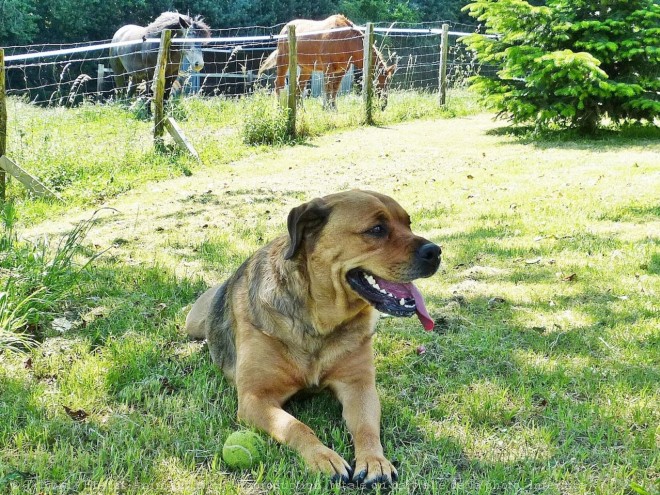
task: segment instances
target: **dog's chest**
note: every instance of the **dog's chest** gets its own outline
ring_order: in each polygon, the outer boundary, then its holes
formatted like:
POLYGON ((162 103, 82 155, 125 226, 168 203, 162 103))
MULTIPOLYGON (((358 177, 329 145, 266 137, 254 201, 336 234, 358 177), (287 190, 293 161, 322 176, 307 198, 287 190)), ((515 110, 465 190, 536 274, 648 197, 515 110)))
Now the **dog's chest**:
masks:
POLYGON ((344 364, 347 356, 354 352, 360 347, 364 338, 357 338, 334 338, 323 342, 323 345, 319 345, 314 347, 299 351, 295 357, 296 364, 300 371, 300 375, 304 383, 300 384, 306 389, 322 389, 327 385, 327 381, 333 377, 344 364))

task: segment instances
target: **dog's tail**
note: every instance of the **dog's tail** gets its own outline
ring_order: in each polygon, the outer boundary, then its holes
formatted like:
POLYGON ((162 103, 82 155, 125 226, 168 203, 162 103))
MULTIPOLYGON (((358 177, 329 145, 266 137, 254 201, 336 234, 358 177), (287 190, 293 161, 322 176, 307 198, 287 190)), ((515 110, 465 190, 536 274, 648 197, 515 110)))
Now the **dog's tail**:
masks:
POLYGON ((257 79, 259 79, 265 71, 270 69, 276 66, 277 62, 278 50, 276 49, 269 55, 261 65, 258 72, 257 79))

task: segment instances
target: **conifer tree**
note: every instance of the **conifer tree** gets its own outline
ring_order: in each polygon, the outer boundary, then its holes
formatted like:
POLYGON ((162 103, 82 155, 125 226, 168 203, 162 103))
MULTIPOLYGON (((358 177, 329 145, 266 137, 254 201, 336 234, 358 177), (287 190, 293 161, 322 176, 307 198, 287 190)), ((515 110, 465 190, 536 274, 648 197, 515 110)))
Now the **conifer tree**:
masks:
POLYGON ((473 78, 474 85, 485 101, 515 123, 534 123, 539 129, 555 124, 591 132, 601 125, 605 116, 617 123, 629 121, 652 121, 660 115, 660 5, 654 0, 548 0, 538 7, 523 0, 476 0, 463 8, 485 25, 488 33, 498 35, 494 38, 475 33, 462 40, 475 52, 482 63, 495 65, 498 70, 473 78))

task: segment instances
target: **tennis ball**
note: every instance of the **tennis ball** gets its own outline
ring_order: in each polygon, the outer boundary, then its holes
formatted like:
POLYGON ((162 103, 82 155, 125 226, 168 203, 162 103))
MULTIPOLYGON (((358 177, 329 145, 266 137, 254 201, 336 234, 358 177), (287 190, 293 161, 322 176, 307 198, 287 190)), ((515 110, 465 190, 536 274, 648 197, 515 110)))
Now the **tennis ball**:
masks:
POLYGON ((228 466, 234 469, 247 469, 256 463, 260 461, 262 453, 264 449, 264 443, 260 436, 253 432, 244 430, 235 432, 229 435, 224 444, 222 452, 223 459, 228 466))

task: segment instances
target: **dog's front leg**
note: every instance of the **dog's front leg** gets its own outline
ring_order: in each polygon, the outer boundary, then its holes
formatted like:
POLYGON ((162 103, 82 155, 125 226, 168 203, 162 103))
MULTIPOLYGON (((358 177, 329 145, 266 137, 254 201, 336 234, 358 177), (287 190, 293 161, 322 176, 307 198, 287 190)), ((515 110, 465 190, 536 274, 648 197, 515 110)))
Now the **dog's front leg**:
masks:
POLYGON ((369 369, 361 362, 362 366, 358 366, 352 369, 358 371, 333 382, 331 386, 343 407, 343 416, 355 443, 356 461, 353 480, 358 483, 364 483, 369 486, 379 483, 389 484, 397 479, 398 474, 391 462, 384 457, 383 450, 380 440, 380 404, 375 385, 375 371, 372 364, 369 369))
POLYGON ((343 458, 331 449, 327 447, 317 438, 312 429, 282 409, 280 401, 258 393, 239 391, 239 406, 238 415, 240 419, 270 434, 275 440, 296 450, 305 460, 310 467, 331 476, 334 482, 340 480, 348 482, 352 473, 350 466, 343 458))

